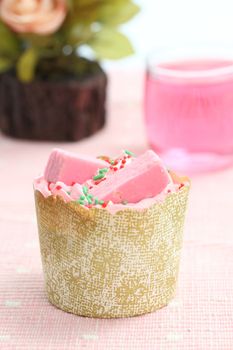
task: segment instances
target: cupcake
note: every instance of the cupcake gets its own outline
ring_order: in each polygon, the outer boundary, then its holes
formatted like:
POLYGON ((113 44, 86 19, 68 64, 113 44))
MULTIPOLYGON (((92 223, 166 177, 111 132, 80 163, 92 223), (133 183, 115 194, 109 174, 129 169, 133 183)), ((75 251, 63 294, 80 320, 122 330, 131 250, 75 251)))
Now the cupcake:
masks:
POLYGON ((187 177, 181 178, 166 169, 157 155, 150 150, 137 157, 132 152, 125 150, 115 159, 105 156, 95 158, 77 155, 55 149, 51 153, 43 175, 34 180, 35 197, 41 253, 47 295, 50 302, 62 310, 83 316, 105 318, 126 317, 139 315, 154 311, 168 304, 174 296, 177 282, 185 213, 190 183, 187 177))

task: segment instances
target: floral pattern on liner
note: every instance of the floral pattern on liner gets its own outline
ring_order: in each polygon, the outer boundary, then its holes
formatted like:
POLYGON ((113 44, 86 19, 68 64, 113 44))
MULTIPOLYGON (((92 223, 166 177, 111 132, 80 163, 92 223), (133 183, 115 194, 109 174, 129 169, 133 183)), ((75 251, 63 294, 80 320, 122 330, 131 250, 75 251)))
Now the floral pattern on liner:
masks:
POLYGON ((48 298, 50 302, 62 310, 83 316, 107 318, 134 316, 154 311, 166 305, 173 298, 176 286, 183 232, 183 225, 189 189, 189 185, 185 185, 178 192, 169 194, 162 203, 157 203, 144 210, 127 209, 119 211, 113 215, 103 208, 94 208, 87 210, 81 206, 71 202, 65 203, 59 196, 44 198, 40 191, 35 191, 37 214, 42 260, 48 298))

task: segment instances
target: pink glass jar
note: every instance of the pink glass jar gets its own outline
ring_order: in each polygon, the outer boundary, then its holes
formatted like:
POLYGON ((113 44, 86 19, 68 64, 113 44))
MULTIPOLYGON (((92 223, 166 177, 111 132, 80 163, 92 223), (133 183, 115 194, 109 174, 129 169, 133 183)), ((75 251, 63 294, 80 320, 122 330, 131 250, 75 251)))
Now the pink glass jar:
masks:
POLYGON ((161 49, 149 57, 147 66, 145 92, 145 116, 148 139, 151 147, 161 156, 168 166, 177 171, 191 174, 196 172, 216 170, 233 164, 233 50, 226 50, 196 48, 190 49, 181 49, 169 50, 161 49))

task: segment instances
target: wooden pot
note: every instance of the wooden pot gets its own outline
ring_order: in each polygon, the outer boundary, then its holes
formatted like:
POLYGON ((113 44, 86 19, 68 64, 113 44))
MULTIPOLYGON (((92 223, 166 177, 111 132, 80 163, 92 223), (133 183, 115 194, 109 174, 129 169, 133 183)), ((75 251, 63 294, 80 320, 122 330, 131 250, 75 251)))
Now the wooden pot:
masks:
POLYGON ((12 137, 23 139, 55 141, 77 141, 83 138, 91 135, 103 127, 106 113, 105 106, 106 96, 107 76, 98 64, 98 70, 93 73, 79 79, 71 78, 55 81, 36 79, 32 82, 28 83, 24 83, 19 81, 14 73, 10 72, 2 74, 0 80, 0 127, 3 133, 12 137))

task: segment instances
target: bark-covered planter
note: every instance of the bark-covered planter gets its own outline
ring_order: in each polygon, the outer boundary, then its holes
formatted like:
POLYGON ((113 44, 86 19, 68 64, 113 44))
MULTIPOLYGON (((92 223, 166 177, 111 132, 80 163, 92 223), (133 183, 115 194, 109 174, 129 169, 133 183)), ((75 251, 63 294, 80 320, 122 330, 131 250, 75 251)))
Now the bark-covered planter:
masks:
POLYGON ((1 75, 0 82, 0 126, 2 131, 6 134, 13 137, 24 139, 59 141, 76 141, 93 134, 98 130, 102 128, 105 122, 105 108, 107 77, 104 71, 95 63, 98 68, 95 72, 78 79, 70 76, 64 79, 56 80, 36 79, 30 83, 23 83, 19 81, 14 73, 10 72, 1 75))

